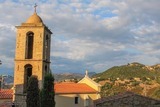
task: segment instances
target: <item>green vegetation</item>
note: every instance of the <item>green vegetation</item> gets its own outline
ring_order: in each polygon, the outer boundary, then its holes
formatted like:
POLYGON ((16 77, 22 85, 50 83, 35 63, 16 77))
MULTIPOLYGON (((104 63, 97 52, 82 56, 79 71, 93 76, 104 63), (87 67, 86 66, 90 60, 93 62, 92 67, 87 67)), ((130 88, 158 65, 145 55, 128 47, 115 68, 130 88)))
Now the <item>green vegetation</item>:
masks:
POLYGON ((131 84, 131 86, 137 86, 141 83, 137 81, 136 81, 132 81, 131 84))
POLYGON ((102 97, 113 95, 126 91, 131 91, 142 95, 146 95, 153 98, 160 99, 160 88, 156 88, 159 87, 160 87, 160 65, 148 66, 146 66, 142 64, 134 62, 135 63, 127 64, 129 65, 116 66, 109 69, 101 73, 95 75, 92 77, 96 78, 95 81, 101 83, 102 87, 101 92, 102 97))
POLYGON ((55 107, 54 94, 55 96, 54 89, 54 78, 52 74, 50 73, 48 74, 46 74, 44 78, 44 81, 43 88, 41 92, 41 107, 55 107))
POLYGON ((109 78, 114 79, 118 78, 123 79, 129 79, 134 77, 141 78, 154 78, 158 77, 158 74, 160 77, 160 71, 157 71, 157 69, 152 71, 148 69, 147 68, 145 65, 137 63, 133 63, 131 64, 120 66, 116 66, 109 69, 101 73, 95 75, 94 77, 97 77, 98 80, 96 81, 104 80, 109 78))
POLYGON ((160 99, 160 87, 159 87, 157 88, 156 88, 152 94, 152 97, 156 99, 160 99))
POLYGON ((123 87, 118 86, 108 83, 103 86, 102 87, 101 95, 102 97, 116 95, 117 94, 125 91, 125 88, 123 87))
POLYGON ((27 102, 26 100, 27 104, 27 107, 39 107, 40 106, 39 103, 39 91, 38 84, 38 80, 36 76, 31 76, 28 82, 27 93, 27 102))

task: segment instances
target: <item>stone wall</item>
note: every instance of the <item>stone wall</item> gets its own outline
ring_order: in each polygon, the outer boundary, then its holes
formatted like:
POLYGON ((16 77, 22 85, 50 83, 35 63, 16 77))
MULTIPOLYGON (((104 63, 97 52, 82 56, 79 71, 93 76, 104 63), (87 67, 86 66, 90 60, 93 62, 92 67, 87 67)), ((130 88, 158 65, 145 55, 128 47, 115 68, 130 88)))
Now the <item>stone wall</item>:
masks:
POLYGON ((18 84, 20 85, 16 85, 15 88, 14 98, 14 102, 16 107, 26 107, 26 93, 23 93, 23 84, 18 84))

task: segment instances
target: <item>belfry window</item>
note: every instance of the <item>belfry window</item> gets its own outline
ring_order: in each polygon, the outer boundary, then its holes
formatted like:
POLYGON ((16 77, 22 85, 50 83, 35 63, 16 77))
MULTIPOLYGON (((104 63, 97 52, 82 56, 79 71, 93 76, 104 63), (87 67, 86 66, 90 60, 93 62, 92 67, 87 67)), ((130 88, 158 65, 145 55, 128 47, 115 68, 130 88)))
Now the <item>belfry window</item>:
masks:
POLYGON ((49 38, 47 34, 46 36, 46 40, 45 43, 46 49, 48 46, 48 42, 49 38))
POLYGON ((33 55, 33 45, 34 37, 34 33, 32 32, 28 32, 26 38, 26 59, 32 59, 33 55))
POLYGON ((49 37, 50 36, 46 35, 45 44, 45 58, 47 61, 48 57, 47 59, 48 55, 48 47, 49 49, 48 45, 49 41, 49 37))
POLYGON ((25 94, 27 89, 28 83, 28 81, 32 74, 32 65, 28 64, 26 66, 25 64, 24 70, 25 68, 24 77, 24 92, 25 94))

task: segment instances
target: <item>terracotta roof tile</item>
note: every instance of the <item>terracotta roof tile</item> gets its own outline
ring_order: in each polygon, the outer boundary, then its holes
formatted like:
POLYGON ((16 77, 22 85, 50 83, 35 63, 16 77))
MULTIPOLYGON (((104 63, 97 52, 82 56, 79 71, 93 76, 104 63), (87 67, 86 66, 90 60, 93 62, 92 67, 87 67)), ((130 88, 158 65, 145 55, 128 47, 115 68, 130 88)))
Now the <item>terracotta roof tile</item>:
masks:
POLYGON ((67 93, 69 94, 70 93, 96 93, 97 91, 89 86, 83 83, 56 83, 55 86, 55 93, 57 94, 64 93, 68 94, 67 93))
POLYGON ((13 90, 11 89, 1 89, 0 92, 0 99, 12 99, 13 95, 13 90))
MULTIPOLYGON (((61 93, 65 94, 64 93, 68 94, 73 93, 80 93, 78 94, 83 93, 97 93, 97 91, 84 83, 55 83, 54 90, 55 88, 55 94, 59 94, 61 93)), ((11 89, 1 89, 0 92, 0 99, 12 99, 13 97, 13 90, 11 89)))

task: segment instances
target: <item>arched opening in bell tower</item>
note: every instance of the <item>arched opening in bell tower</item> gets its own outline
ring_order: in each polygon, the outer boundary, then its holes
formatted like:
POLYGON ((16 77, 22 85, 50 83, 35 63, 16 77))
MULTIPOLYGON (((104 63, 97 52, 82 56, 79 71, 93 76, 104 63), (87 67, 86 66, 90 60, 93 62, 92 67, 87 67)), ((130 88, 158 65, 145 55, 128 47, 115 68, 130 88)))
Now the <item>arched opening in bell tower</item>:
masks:
POLYGON ((28 81, 32 74, 32 65, 28 64, 24 66, 24 91, 23 89, 24 93, 26 93, 28 85, 28 81))
POLYGON ((32 59, 33 55, 33 47, 34 37, 34 33, 32 32, 28 32, 26 35, 26 59, 32 59))
POLYGON ((50 36, 46 35, 45 42, 45 60, 48 60, 48 50, 49 46, 48 48, 49 42, 49 37, 50 36))

